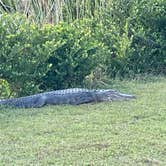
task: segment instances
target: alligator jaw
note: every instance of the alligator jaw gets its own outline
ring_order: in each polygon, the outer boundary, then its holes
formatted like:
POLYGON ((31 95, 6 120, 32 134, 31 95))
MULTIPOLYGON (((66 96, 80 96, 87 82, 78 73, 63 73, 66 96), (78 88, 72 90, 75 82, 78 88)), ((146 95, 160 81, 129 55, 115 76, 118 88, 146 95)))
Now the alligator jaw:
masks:
POLYGON ((105 90, 101 91, 98 91, 97 96, 98 100, 102 102, 103 101, 121 101, 126 100, 135 99, 136 97, 132 95, 121 93, 117 91, 113 90, 105 90))
POLYGON ((126 94, 122 93, 119 93, 120 96, 126 99, 135 99, 137 98, 133 95, 126 94))

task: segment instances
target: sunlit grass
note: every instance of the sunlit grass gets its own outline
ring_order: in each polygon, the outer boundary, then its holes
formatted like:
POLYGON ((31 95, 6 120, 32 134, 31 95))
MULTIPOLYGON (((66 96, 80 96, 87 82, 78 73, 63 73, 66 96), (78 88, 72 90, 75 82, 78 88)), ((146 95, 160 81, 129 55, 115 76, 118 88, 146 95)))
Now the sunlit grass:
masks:
POLYGON ((158 79, 127 81, 118 81, 112 82, 111 87, 118 90, 136 95, 138 99, 130 101, 109 103, 89 104, 78 106, 48 106, 41 109, 15 109, 11 110, 7 109, 0 109, 0 165, 70 165, 144 165, 166 165, 166 81, 163 77, 158 79))

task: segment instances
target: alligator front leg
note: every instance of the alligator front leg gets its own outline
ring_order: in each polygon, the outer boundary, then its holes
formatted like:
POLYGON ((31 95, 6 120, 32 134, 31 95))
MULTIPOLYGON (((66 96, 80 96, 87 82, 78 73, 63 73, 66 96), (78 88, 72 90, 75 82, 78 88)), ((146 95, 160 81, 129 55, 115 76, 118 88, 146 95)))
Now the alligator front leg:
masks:
POLYGON ((70 97, 70 100, 69 104, 76 105, 84 104, 85 103, 89 103, 96 102, 96 99, 94 95, 93 96, 90 92, 86 92, 84 93, 73 95, 73 97, 70 97))
POLYGON ((37 97, 34 101, 33 103, 32 101, 33 105, 31 106, 29 107, 37 108, 44 107, 42 106, 46 105, 46 97, 44 96, 41 96, 37 97))

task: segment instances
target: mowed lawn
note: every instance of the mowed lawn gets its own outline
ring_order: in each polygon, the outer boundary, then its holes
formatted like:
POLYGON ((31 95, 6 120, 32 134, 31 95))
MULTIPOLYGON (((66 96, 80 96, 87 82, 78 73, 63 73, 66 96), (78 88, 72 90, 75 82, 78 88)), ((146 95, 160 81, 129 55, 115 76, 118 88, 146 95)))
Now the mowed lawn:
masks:
POLYGON ((118 166, 139 165, 161 165, 166 166, 166 78, 158 78, 154 79, 138 81, 116 81, 109 86, 113 88, 131 94, 135 94, 137 99, 130 101, 108 103, 88 104, 77 106, 49 106, 39 109, 0 109, 0 166, 27 166, 32 165, 37 166, 58 165, 56 166, 65 165, 90 165, 118 166))

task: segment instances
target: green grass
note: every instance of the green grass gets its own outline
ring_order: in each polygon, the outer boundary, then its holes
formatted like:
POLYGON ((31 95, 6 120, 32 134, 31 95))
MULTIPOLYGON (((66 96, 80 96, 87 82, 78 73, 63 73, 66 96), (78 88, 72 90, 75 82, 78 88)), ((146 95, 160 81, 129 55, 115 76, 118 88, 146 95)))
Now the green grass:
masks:
POLYGON ((78 106, 49 106, 39 109, 0 109, 0 166, 17 165, 15 166, 24 165, 44 165, 42 166, 51 165, 114 165, 121 166, 128 165, 166 165, 166 78, 159 78, 146 81, 147 80, 123 81, 115 81, 116 84, 112 84, 111 87, 126 92, 137 95, 137 100, 121 102, 108 103, 90 104, 78 106))

